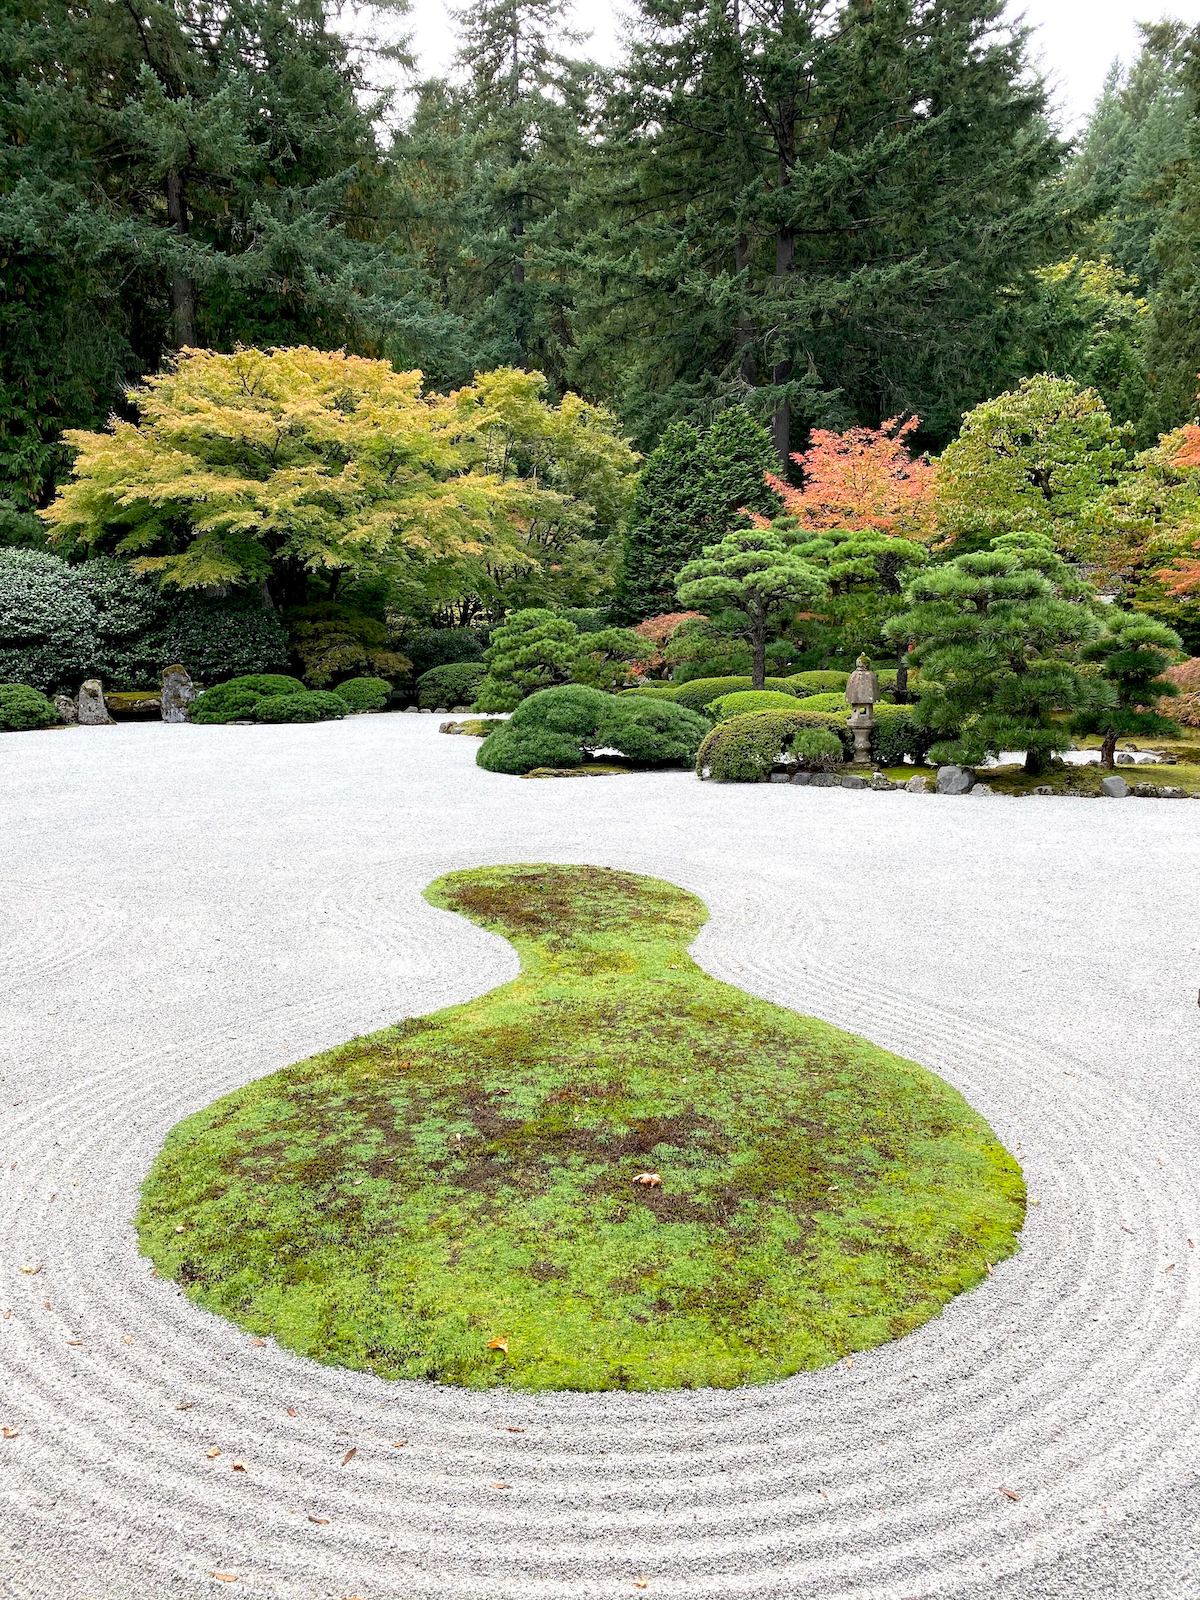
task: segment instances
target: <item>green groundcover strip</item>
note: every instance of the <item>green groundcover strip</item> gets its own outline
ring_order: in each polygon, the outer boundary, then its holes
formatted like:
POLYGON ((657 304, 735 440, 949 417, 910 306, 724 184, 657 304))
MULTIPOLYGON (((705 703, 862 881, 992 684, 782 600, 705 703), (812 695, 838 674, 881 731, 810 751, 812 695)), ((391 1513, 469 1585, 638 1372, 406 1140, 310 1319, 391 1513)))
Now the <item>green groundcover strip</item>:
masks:
POLYGON ((686 953, 707 912, 697 898, 665 882, 594 867, 508 866, 452 873, 431 885, 428 899, 512 940, 523 962, 517 979, 471 1002, 389 1028, 256 1081, 174 1127, 145 1182, 138 1220, 143 1251, 196 1302, 309 1357, 398 1378, 532 1389, 719 1387, 773 1380, 894 1339, 920 1325, 1015 1249, 1025 1210, 1021 1170, 987 1124, 944 1080, 861 1039, 748 995, 705 974, 686 953))

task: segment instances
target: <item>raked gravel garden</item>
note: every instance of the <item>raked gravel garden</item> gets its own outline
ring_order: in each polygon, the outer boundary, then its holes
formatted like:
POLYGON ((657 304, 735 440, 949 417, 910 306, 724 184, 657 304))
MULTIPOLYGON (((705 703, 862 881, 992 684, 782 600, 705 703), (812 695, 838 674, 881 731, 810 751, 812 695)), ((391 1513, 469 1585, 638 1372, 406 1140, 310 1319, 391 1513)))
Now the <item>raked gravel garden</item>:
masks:
MULTIPOLYGON (((477 741, 439 733, 440 717, 356 716, 338 722, 275 726, 125 724, 4 740, 0 770, 0 1592, 17 1600, 154 1600, 225 1592, 276 1600, 1185 1600, 1200 1569, 1200 1113, 1196 1111, 1199 838, 1192 807, 994 794, 985 806, 953 796, 697 781, 682 771, 532 783, 476 765, 477 741), (786 1324, 815 1257, 803 1254, 753 1175, 770 1169, 770 1148, 755 1129, 761 1050, 816 1048, 834 1065, 821 1120, 798 1104, 815 1149, 842 1111, 850 1072, 859 1090, 855 1139, 875 1153, 825 1180, 854 1191, 821 1207, 794 1196, 829 1254, 869 1276, 853 1205, 892 1205, 896 1259, 928 1285, 903 1228, 977 1160, 986 1219, 943 1220, 945 1284, 917 1316, 878 1300, 870 1330, 831 1335, 831 1349, 796 1340, 786 1324), (492 1337, 417 1377, 383 1277, 356 1280, 389 1228, 439 1229, 378 1186, 379 1134, 401 1106, 431 1140, 483 1131, 518 1167, 454 1167, 443 1197, 473 1275, 465 1327, 484 1327, 490 1235, 510 1248, 502 1202, 518 1194, 523 1224, 541 1208, 546 1260, 523 1257, 563 1320, 540 1353, 499 1321, 492 1337), (654 1050, 639 1057, 638 1093, 678 1066, 659 1043, 673 1014, 707 1017, 712 1121, 683 1132, 663 1120, 613 1154, 648 1169, 635 1205, 603 1192, 602 1129, 565 1114, 552 1051, 517 1110, 458 1094, 469 1029, 513 1027, 523 1005, 575 1006, 579 1061, 609 1059, 604 1006, 624 986, 660 999, 654 1050), (369 1297, 384 1341, 347 1352, 280 1292, 283 1248, 230 1310, 204 1279, 230 1237, 204 1171, 222 1139, 240 1138, 239 1216, 261 1203, 273 1228, 296 1226, 291 1195, 268 1179, 333 1113, 316 1101, 357 1059, 396 1067, 394 1098, 353 1129, 362 1170, 328 1214, 292 1239, 294 1285, 324 1249, 345 1253, 346 1294, 369 1297), (710 1370, 682 1371, 677 1302, 639 1299, 637 1254, 658 1224, 752 1232, 764 1264, 757 1297, 733 1279, 710 1370), (615 1303, 612 1338, 630 1344, 597 1382, 568 1320, 579 1313, 579 1192, 629 1251, 628 1301, 615 1303), (608 938, 596 902, 571 937, 563 890, 626 896, 643 945, 608 938), (713 1163, 750 1159, 717 1127, 757 1145, 732 1197, 711 1188, 713 1163), (940 1108, 929 1125, 895 1108, 888 1073, 940 1108), (887 1190, 888 1162, 902 1151, 923 1185, 902 1199, 887 1190), (524 1135, 533 1122, 561 1140, 550 1168, 524 1135)), ((458 1246, 431 1261, 450 1300, 425 1311, 453 1315, 458 1246)), ((438 1159, 420 1142, 403 1152, 407 1173, 438 1159)))

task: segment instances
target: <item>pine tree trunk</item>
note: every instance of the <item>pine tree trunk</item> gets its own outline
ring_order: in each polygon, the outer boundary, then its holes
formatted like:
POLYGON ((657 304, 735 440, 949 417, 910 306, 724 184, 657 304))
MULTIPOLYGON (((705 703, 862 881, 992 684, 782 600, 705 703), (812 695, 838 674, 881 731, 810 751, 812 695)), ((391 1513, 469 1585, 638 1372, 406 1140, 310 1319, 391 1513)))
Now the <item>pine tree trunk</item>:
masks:
MULTIPOLYGON (((740 380, 748 390, 756 387, 756 368, 753 351, 754 330, 749 313, 744 306, 738 315, 735 338, 738 352, 738 371, 740 380)), ((739 275, 748 270, 750 259, 750 243, 743 234, 735 242, 735 272, 739 275)))
POLYGON ((764 609, 760 606, 751 610, 752 674, 752 687, 758 691, 765 687, 765 663, 766 621, 764 609))
POLYGON ((1101 747, 1101 766, 1108 769, 1115 769, 1115 758, 1118 734, 1114 732, 1107 732, 1104 736, 1101 747))
POLYGON ((897 666, 897 673, 894 693, 897 703, 902 704, 908 703, 908 681, 907 650, 899 649, 896 654, 897 666))
POLYGON ((1027 775, 1040 776, 1045 772, 1048 763, 1044 752, 1031 749, 1026 752, 1024 764, 1024 770, 1027 775))
MULTIPOLYGON (((196 329, 195 325, 196 299, 194 282, 179 265, 172 268, 172 303, 175 343, 177 348, 194 346, 196 342, 196 329)), ((167 174, 165 182, 167 217, 172 227, 181 238, 186 236, 189 230, 189 219, 183 175, 172 168, 167 174)))

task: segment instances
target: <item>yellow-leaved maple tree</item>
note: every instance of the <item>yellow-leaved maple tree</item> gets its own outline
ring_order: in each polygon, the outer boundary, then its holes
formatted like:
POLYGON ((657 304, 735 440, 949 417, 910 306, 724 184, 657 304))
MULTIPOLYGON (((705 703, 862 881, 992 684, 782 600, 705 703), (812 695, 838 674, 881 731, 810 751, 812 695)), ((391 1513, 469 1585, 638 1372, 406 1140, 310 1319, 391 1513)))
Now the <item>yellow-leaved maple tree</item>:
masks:
POLYGON ((181 588, 270 584, 296 598, 307 574, 398 575, 435 568, 442 593, 477 581, 479 570, 512 571, 537 565, 557 539, 604 532, 629 498, 637 460, 609 413, 570 395, 551 405, 541 375, 501 368, 448 395, 426 392, 420 371, 397 372, 388 362, 303 347, 218 353, 192 349, 127 395, 137 420, 112 419, 106 431, 68 433, 75 456, 73 475, 43 514, 53 541, 63 548, 107 550, 181 588))

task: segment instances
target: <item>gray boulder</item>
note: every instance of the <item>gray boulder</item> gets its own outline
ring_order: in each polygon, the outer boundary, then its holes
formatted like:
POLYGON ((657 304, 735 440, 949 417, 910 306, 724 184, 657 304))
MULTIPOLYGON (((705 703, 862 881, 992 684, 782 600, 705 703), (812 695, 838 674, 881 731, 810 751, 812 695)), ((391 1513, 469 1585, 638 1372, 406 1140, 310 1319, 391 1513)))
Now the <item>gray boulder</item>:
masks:
POLYGON ((66 725, 75 725, 78 720, 78 713, 75 699, 65 694, 55 695, 53 702, 61 722, 66 725))
POLYGON ((785 784, 790 782, 790 774, 785 771, 772 772, 769 776, 769 782, 777 784, 785 784))
POLYGON ((991 785, 986 783, 976 782, 968 792, 973 796, 992 796, 995 792, 991 785))
POLYGON ((949 765, 938 768, 936 782, 936 790, 937 794, 958 795, 969 793, 975 783, 974 773, 958 765, 949 765))
POLYGON ((929 780, 924 776, 918 775, 906 781, 903 787, 906 792, 917 794, 925 794, 930 792, 929 780))
POLYGON ((1118 798, 1127 797, 1130 793, 1130 788, 1124 779, 1119 776, 1113 775, 1103 779, 1100 786, 1101 795, 1105 797, 1118 798))
POLYGON ((863 790, 868 789, 868 780, 864 777, 852 774, 842 777, 840 786, 846 789, 863 790))
POLYGON ((110 725, 114 722, 106 706, 101 680, 95 678, 84 681, 79 691, 77 701, 77 719, 80 724, 86 726, 110 725))
POLYGON ((1032 791, 1034 795, 1044 796, 1053 796, 1054 790, 1052 786, 1046 785, 1037 787, 1032 791))
POLYGON ((840 786, 840 780, 835 774, 821 772, 810 775, 809 786, 813 787, 826 788, 840 786))
POLYGON ((164 668, 161 677, 161 718, 164 723, 183 723, 187 721, 190 707, 197 692, 190 676, 182 665, 176 664, 164 668))
POLYGON ((1168 785, 1159 788, 1158 792, 1159 798, 1180 799, 1188 798, 1188 792, 1181 787, 1168 785))
POLYGON ((885 774, 878 772, 873 772, 868 785, 871 790, 879 792, 889 792, 902 786, 888 778, 885 774))
POLYGON ((795 785, 807 786, 811 783, 812 774, 808 772, 798 772, 791 776, 790 782, 795 785))

